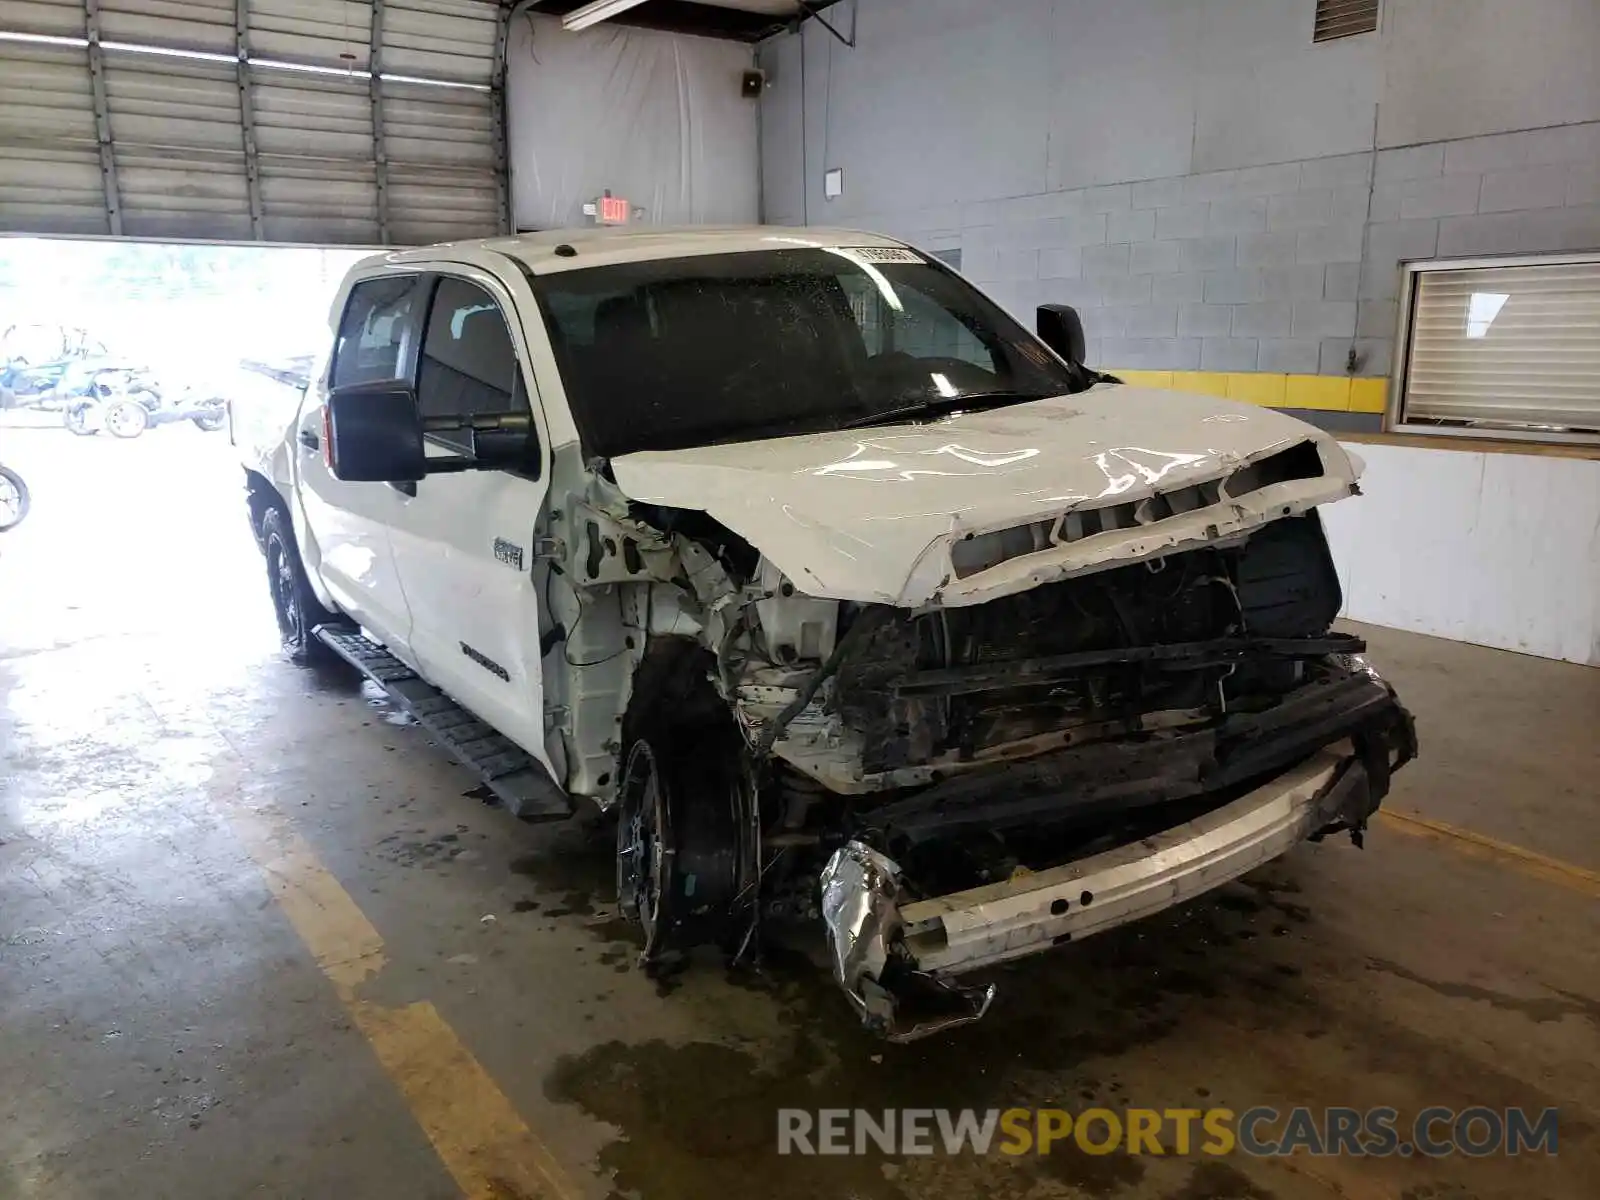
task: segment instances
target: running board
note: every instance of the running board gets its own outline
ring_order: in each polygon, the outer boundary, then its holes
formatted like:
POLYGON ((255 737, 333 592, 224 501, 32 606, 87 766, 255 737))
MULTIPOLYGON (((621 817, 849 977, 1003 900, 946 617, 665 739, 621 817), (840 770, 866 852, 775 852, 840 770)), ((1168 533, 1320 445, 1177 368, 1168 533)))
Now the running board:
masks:
POLYGON ((377 643, 349 628, 324 624, 316 628, 314 634, 328 648, 382 688, 394 703, 415 719, 421 727, 451 751, 459 761, 482 778, 486 786, 513 816, 530 821, 563 820, 571 816, 575 806, 539 762, 430 684, 377 643))

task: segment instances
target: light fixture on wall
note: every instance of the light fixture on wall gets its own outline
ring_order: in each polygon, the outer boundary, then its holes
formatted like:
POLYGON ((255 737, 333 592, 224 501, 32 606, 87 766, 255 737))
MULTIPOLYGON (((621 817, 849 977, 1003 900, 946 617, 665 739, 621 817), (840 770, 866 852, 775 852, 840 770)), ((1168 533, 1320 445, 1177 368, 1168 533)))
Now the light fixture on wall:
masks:
POLYGON ((570 32, 577 32, 615 17, 641 4, 645 0, 595 0, 593 2, 582 6, 562 16, 563 29, 570 32))
POLYGON ((842 168, 834 168, 826 171, 824 177, 824 199, 831 200, 842 197, 844 190, 844 172, 842 168))

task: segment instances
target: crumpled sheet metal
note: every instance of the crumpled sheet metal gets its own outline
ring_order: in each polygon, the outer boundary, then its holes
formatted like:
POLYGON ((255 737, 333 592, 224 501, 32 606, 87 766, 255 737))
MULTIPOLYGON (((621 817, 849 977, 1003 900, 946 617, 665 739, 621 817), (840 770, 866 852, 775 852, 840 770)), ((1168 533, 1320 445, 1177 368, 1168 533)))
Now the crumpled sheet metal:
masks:
POLYGON ((894 948, 904 928, 897 908, 900 868, 893 860, 863 843, 852 841, 833 854, 821 875, 821 909, 827 932, 835 977, 868 1029, 892 1042, 908 1042, 982 1018, 994 998, 995 986, 962 987, 914 969, 894 948))

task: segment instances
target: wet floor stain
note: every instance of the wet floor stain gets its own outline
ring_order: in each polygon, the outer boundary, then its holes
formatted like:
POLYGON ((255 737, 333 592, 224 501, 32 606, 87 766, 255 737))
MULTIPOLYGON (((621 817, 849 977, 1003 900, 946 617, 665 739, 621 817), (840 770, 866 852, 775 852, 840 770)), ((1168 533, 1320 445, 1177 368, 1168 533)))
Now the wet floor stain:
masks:
MULTIPOLYGON (((612 1174, 616 1193, 646 1200, 684 1200, 743 1188, 755 1177, 775 1200, 822 1195, 857 1196, 870 1200, 922 1194, 912 1182, 927 1164, 877 1152, 839 1158, 777 1154, 778 1109, 903 1109, 1118 1106, 1136 1102, 1104 1065, 1175 1036, 1182 1028, 1186 1011, 1246 995, 1245 977, 1267 992, 1293 981, 1264 962, 1251 971, 1242 934, 1276 916, 1270 904, 1249 908, 1203 902, 1085 942, 1069 963, 1047 955, 999 970, 1000 997, 987 1020, 951 1036, 904 1045, 874 1042, 861 1030, 824 965, 819 931, 803 928, 773 929, 756 966, 729 970, 725 982, 772 1003, 786 1037, 747 1045, 608 1042, 561 1060, 546 1080, 547 1095, 617 1127, 621 1135, 601 1152, 600 1166, 612 1174)), ((1016 1160, 970 1155, 940 1162, 939 1171, 971 1178, 977 1196, 1042 1190, 1111 1198, 1140 1187, 1148 1167, 1127 1154, 1089 1155, 1070 1149, 1016 1160)), ((1260 1199, 1265 1192, 1225 1189, 1238 1182, 1213 1171, 1193 1176, 1182 1200, 1260 1199)), ((600 961, 628 970, 629 956, 620 945, 601 952, 600 961)))
POLYGON ((546 1082, 549 1098, 575 1105, 626 1133, 601 1151, 600 1166, 613 1176, 613 1195, 662 1200, 692 1200, 748 1193, 752 1179, 760 1179, 762 1194, 772 1200, 810 1200, 818 1196, 858 1197, 862 1200, 904 1200, 906 1193, 884 1177, 881 1158, 778 1155, 776 1144, 776 1112, 781 1106, 816 1107, 819 1095, 807 1078, 820 1064, 800 1051, 775 1066, 765 1065, 747 1050, 709 1042, 675 1045, 654 1041, 630 1045, 613 1041, 561 1061, 546 1082))
POLYGON ((1073 1146, 1056 1148, 1039 1159, 1042 1171, 1047 1175, 1068 1185, 1080 1192, 1095 1197, 1108 1197, 1133 1186, 1144 1180, 1146 1168, 1140 1159, 1119 1151, 1108 1154, 1087 1154, 1073 1146))
POLYGON ((1559 1021, 1570 1015, 1582 1017, 1600 1030, 1600 1002, 1593 998, 1559 990, 1552 997, 1519 997, 1470 983, 1430 979, 1391 961, 1375 957, 1367 957, 1368 968, 1423 987, 1441 996, 1453 999, 1466 999, 1484 1002, 1495 1008, 1520 1014, 1537 1023, 1559 1021))
POLYGON ((560 897, 558 901, 545 904, 544 915, 550 917, 594 917, 612 906, 615 894, 614 844, 611 833, 598 823, 590 825, 575 822, 570 828, 564 828, 538 852, 514 858, 509 865, 510 872, 530 880, 540 892, 560 897))
POLYGON ((1167 1195, 1163 1200, 1274 1200, 1275 1194, 1255 1184, 1241 1171, 1225 1161, 1202 1162, 1195 1166, 1183 1186, 1167 1195))
POLYGON ((460 833, 445 833, 429 837, 407 837, 401 834, 392 834, 380 839, 375 845, 375 853, 385 860, 400 866, 432 869, 442 864, 476 860, 477 853, 460 845, 460 833))

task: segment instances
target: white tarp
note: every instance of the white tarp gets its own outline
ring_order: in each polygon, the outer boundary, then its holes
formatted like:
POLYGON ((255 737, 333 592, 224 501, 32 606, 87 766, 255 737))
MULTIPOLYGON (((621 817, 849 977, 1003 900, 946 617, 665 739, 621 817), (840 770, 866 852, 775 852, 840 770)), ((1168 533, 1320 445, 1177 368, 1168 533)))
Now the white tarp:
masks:
POLYGON ((524 12, 513 18, 507 48, 507 114, 514 224, 521 231, 586 224, 582 206, 608 190, 644 211, 633 220, 653 225, 753 223, 758 219, 758 101, 740 96, 741 74, 754 66, 753 48, 746 44, 604 24, 576 33, 565 33, 557 19, 524 12))

